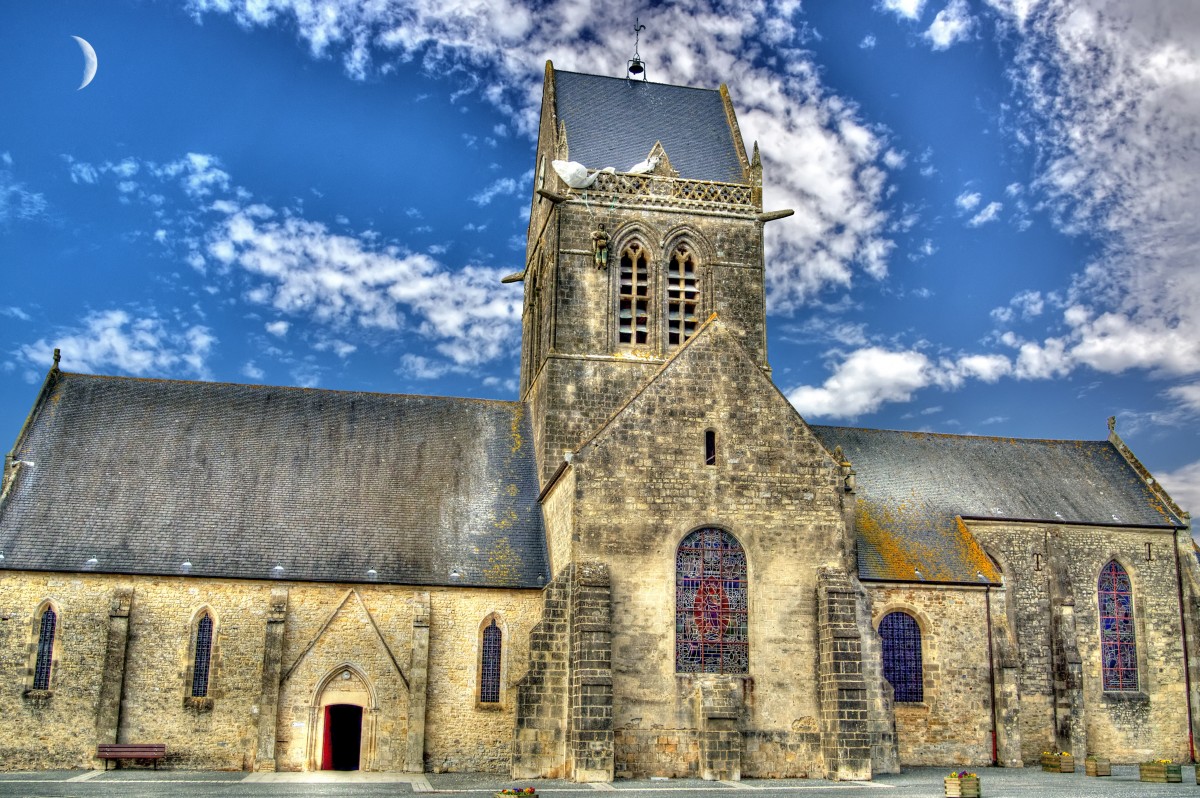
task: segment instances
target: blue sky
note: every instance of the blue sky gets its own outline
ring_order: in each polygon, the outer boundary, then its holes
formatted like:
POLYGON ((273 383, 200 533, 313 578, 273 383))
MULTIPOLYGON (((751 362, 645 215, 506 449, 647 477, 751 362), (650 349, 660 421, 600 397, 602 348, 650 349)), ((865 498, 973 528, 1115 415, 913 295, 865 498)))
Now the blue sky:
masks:
POLYGON ((809 422, 1019 437, 1100 439, 1112 414, 1124 439, 1187 508, 1200 505, 1200 140, 1200 9, 1170 0, 885 0, 870 2, 607 3, 602 14, 578 3, 291 0, 93 3, 19 0, 0 7, 0 430, 13 441, 58 346, 68 371, 513 399, 518 368, 520 289, 498 279, 522 268, 536 115, 545 59, 564 69, 623 76, 636 16, 646 25, 639 44, 652 80, 708 87, 728 83, 746 141, 761 143, 767 208, 794 207, 796 216, 768 225, 769 355, 778 384, 809 422), (71 35, 87 38, 99 56, 97 77, 79 91, 84 59, 71 35))

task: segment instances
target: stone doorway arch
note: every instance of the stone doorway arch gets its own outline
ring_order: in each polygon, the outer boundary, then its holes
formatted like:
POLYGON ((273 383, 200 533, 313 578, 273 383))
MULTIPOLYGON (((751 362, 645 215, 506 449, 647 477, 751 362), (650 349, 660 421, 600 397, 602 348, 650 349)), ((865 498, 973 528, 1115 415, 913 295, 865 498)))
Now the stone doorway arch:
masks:
POLYGON ((309 713, 307 752, 305 769, 309 771, 328 769, 356 769, 367 771, 376 769, 378 703, 374 687, 361 668, 352 663, 344 663, 330 670, 318 684, 309 713), (346 751, 357 731, 358 741, 357 767, 350 767, 354 756, 346 751), (358 728, 352 726, 359 717, 358 728))

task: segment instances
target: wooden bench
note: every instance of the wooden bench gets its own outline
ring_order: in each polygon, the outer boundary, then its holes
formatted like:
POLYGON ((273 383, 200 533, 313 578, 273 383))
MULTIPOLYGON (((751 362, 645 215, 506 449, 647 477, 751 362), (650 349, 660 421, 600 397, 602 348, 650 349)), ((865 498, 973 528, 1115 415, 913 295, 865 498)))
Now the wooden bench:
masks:
POLYGON ((166 752, 166 744, 127 743, 125 744, 98 744, 97 754, 98 758, 105 760, 105 770, 108 770, 108 760, 131 759, 153 759, 154 769, 157 769, 157 760, 165 758, 166 752))

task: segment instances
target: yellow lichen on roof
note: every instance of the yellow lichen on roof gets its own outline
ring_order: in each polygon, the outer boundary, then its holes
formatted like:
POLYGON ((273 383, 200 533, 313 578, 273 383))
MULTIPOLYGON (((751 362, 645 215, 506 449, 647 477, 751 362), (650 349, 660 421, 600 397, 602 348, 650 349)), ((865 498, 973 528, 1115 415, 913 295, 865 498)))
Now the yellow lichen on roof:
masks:
POLYGON ((910 580, 961 582, 977 582, 979 573, 991 582, 1000 582, 1000 575, 990 559, 959 518, 954 522, 930 512, 918 501, 900 503, 892 507, 877 507, 860 498, 857 513, 857 531, 862 541, 881 558, 885 572, 880 577, 910 580), (926 531, 929 535, 920 535, 918 531, 926 531))

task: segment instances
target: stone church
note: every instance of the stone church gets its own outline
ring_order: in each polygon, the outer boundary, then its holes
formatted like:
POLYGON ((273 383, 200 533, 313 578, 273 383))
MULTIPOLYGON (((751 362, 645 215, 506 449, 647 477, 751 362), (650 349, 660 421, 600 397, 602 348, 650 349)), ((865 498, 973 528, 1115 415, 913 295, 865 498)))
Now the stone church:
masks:
POLYGON ((808 425, 773 384, 767 352, 763 228, 788 214, 763 207, 758 145, 746 152, 729 92, 557 71, 547 63, 525 265, 523 329, 519 401, 497 401, 95 376, 51 368, 5 465, 0 503, 0 765, 11 769, 99 767, 98 743, 165 743, 167 767, 244 770, 487 771, 518 779, 552 777, 591 782, 641 776, 866 778, 907 765, 1022 766, 1050 748, 1132 762, 1158 757, 1190 761, 1197 712, 1200 570, 1184 514, 1115 433, 1088 442, 963 436, 808 425))

